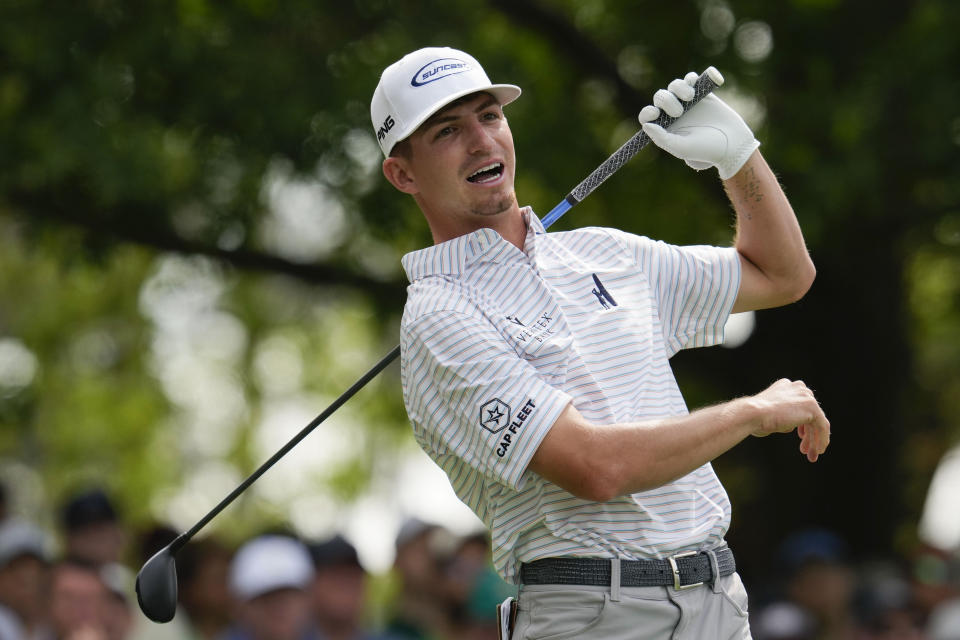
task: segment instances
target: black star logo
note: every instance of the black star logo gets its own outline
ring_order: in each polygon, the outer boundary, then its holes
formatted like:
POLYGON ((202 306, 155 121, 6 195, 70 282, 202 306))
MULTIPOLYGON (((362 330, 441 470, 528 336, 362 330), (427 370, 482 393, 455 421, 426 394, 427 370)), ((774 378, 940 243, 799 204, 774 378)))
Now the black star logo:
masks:
POLYGON ((495 405, 493 408, 488 410, 488 417, 485 422, 489 423, 492 422, 498 426, 501 418, 504 414, 500 409, 499 405, 495 405))

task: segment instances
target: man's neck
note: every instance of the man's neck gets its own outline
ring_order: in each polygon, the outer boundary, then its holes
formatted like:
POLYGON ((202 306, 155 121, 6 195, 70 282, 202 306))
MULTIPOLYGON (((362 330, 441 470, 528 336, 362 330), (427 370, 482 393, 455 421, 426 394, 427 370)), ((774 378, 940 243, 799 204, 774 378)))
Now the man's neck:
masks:
POLYGON ((488 228, 497 232, 503 239, 512 244, 522 251, 524 249, 527 231, 527 226, 522 211, 517 205, 508 211, 501 214, 483 219, 484 223, 469 227, 451 228, 438 228, 434 225, 431 226, 434 244, 439 244, 484 228, 488 228))

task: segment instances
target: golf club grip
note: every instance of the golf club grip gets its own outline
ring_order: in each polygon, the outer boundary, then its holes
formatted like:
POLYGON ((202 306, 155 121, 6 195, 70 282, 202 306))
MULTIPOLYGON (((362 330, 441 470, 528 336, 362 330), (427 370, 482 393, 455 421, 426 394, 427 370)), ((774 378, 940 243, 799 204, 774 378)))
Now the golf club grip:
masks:
MULTIPOLYGON (((573 189, 566 198, 571 206, 581 201, 598 186, 619 169, 649 143, 650 139, 642 128, 573 189)), ((697 104, 700 100, 722 84, 722 77, 712 67, 700 75, 694 85, 694 96, 691 100, 681 103, 685 112, 697 104), (719 79, 719 83, 714 80, 713 73, 719 79)), ((660 116, 653 122, 666 129, 682 116, 672 117, 662 110, 660 116)))

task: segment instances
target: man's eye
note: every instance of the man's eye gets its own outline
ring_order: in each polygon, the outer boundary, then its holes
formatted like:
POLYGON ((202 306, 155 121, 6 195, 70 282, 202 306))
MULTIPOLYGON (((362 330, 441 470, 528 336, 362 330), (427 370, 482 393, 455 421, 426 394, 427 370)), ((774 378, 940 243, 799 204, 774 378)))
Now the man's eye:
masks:
POLYGON ((449 127, 444 127, 437 131, 436 137, 438 138, 443 137, 449 135, 453 132, 453 127, 447 126, 449 127))

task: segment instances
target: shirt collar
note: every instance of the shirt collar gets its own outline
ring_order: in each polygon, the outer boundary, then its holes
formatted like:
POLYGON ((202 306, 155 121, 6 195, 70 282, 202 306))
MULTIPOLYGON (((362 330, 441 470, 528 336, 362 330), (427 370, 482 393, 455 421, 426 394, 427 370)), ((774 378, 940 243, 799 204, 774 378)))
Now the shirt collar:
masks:
MULTIPOLYGON (((432 275, 445 275, 458 276, 468 267, 480 261, 496 263, 527 259, 526 255, 504 239, 493 229, 483 228, 468 234, 404 255, 401 261, 410 282, 432 275)), ((544 229, 540 221, 529 206, 520 210, 527 229, 524 249, 526 254, 531 254, 535 241, 535 235, 544 233, 544 229)))

